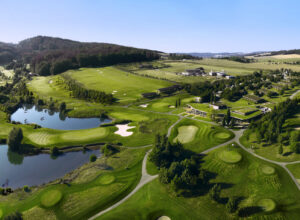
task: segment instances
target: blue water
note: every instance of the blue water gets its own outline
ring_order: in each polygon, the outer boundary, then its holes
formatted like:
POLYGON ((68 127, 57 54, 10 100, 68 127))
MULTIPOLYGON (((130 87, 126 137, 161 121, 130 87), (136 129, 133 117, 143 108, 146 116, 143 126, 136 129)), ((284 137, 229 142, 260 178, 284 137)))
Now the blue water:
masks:
POLYGON ((25 185, 31 186, 38 185, 49 182, 62 177, 66 174, 88 162, 90 155, 94 154, 98 156, 100 155, 100 150, 89 150, 84 153, 82 151, 65 153, 59 156, 53 160, 49 154, 42 154, 31 156, 25 156, 9 151, 7 145, 0 145, 0 187, 10 187, 14 189, 17 188, 22 187, 25 185))
POLYGON ((75 130, 92 128, 99 127, 100 124, 111 122, 111 119, 89 118, 72 118, 66 117, 58 112, 56 112, 45 109, 38 108, 37 106, 31 105, 24 105, 11 115, 11 121, 15 121, 24 124, 28 124, 32 123, 37 124, 45 128, 48 128, 64 130, 75 130))

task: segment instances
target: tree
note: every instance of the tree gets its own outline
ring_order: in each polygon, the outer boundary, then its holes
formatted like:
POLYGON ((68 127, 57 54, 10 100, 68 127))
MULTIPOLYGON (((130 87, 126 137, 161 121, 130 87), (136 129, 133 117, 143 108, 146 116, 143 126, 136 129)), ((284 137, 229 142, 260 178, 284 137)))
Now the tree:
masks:
POLYGON ((10 132, 8 138, 8 143, 7 143, 8 145, 10 150, 13 151, 20 151, 21 144, 23 137, 23 133, 21 128, 14 127, 10 132))
POLYGON ((8 215, 5 217, 4 216, 4 220, 22 220, 23 218, 21 213, 19 212, 16 212, 12 213, 8 215))
POLYGON ((51 150, 51 156, 58 156, 60 153, 59 149, 55 146, 55 148, 54 146, 51 150))
POLYGON ((216 201, 217 201, 221 198, 220 197, 221 188, 219 184, 216 184, 210 189, 209 194, 210 198, 216 201))
POLYGON ((231 119, 231 113, 229 108, 227 111, 227 113, 225 117, 227 126, 229 126, 231 119))
POLYGON ((283 149, 282 144, 280 144, 278 150, 278 152, 281 156, 283 152, 283 149))
POLYGON ((237 207, 237 199, 235 198, 230 197, 227 203, 226 204, 226 208, 229 213, 234 213, 236 211, 237 207))
POLYGON ((93 153, 90 157, 90 162, 95 162, 97 160, 97 156, 94 154, 93 153))
POLYGON ((66 109, 66 104, 67 103, 63 102, 61 103, 59 108, 60 112, 64 112, 66 109))
POLYGON ((300 152, 300 143, 298 142, 294 142, 291 144, 291 148, 292 152, 299 154, 300 152))

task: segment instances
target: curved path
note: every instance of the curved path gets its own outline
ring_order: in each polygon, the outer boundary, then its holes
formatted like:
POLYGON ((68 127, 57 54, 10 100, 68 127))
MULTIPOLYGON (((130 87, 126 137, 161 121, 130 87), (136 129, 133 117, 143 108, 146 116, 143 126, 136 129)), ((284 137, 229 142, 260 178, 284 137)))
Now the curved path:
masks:
POLYGON ((292 99, 296 97, 299 92, 300 94, 300 90, 297 90, 297 91, 293 93, 290 97, 290 99, 292 99))
POLYGON ((157 175, 152 176, 147 173, 146 166, 148 156, 151 151, 150 149, 146 154, 143 160, 142 167, 142 176, 138 184, 134 190, 133 190, 126 196, 121 200, 108 208, 98 213, 90 218, 89 219, 89 220, 93 220, 97 218, 107 212, 108 212, 117 207, 123 203, 139 190, 142 187, 149 182, 150 182, 159 176, 157 175))

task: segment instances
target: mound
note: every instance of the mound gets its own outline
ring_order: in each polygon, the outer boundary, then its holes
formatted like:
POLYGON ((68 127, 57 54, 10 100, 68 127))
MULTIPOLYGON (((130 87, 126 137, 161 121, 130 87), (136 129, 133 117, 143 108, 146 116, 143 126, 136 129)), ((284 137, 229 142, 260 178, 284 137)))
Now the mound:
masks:
POLYGON ((173 140, 174 142, 178 141, 183 144, 188 143, 193 141, 198 130, 198 127, 191 125, 189 126, 182 126, 178 128, 178 133, 177 137, 173 140))
POLYGON ((157 219, 158 220, 171 220, 171 218, 167 216, 162 216, 157 219))
POLYGON ((275 169, 273 167, 265 165, 266 166, 262 166, 261 169, 262 172, 267 175, 271 175, 275 173, 275 169))
POLYGON ((271 199, 263 199, 258 202, 258 206, 262 207, 265 210, 263 211, 269 212, 273 211, 276 207, 276 203, 271 199))
POLYGON ((223 132, 219 132, 215 134, 215 137, 221 139, 226 139, 230 137, 231 135, 229 133, 223 132))
POLYGON ((62 199, 62 195, 61 191, 57 190, 50 190, 48 191, 42 195, 41 200, 41 204, 45 207, 51 207, 55 205, 62 199))
POLYGON ((107 185, 112 183, 113 181, 114 183, 115 178, 116 177, 110 174, 105 174, 103 175, 99 178, 99 183, 103 185, 107 185))
POLYGON ((240 162, 242 158, 242 155, 239 153, 235 151, 232 151, 224 150, 218 153, 219 160, 220 158, 223 162, 232 164, 240 162))

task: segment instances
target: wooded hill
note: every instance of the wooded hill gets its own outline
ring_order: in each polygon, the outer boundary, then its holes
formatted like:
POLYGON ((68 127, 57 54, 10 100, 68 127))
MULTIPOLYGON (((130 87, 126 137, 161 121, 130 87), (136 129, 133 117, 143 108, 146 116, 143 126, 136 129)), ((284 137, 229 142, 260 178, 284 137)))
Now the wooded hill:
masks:
POLYGON ((143 61, 150 61, 159 58, 158 52, 149 50, 104 43, 87 43, 58 38, 39 36, 31 38, 22 41, 18 44, 12 44, 0 43, 0 63, 4 64, 10 62, 15 59, 22 63, 31 63, 31 71, 43 75, 55 74, 60 73, 68 69, 83 67, 90 67, 112 65, 118 63, 123 63, 143 61))

